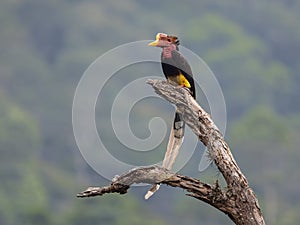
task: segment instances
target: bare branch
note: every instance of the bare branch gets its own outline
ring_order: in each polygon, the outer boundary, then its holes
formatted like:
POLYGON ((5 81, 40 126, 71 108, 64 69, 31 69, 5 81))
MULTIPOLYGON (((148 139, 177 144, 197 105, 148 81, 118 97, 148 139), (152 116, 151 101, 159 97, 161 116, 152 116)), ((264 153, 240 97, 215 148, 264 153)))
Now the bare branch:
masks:
MULTIPOLYGON (((160 166, 151 166, 147 167, 140 167, 133 169, 126 173, 120 176, 115 176, 112 181, 112 182, 109 186, 98 188, 100 187, 90 187, 84 191, 78 194, 77 197, 89 197, 98 195, 102 195, 106 193, 116 193, 125 194, 132 184, 147 183, 149 184, 162 183, 175 187, 180 187, 189 191, 192 192, 191 190, 197 189, 201 190, 201 186, 206 186, 206 184, 192 178, 184 178, 184 176, 176 174, 160 166), (181 183, 181 179, 182 180, 190 181, 190 183, 185 182, 181 183), (191 181, 194 181, 194 186, 190 185, 191 181)), ((212 188, 208 184, 207 187, 212 188)))
POLYGON ((210 157, 216 165, 223 176, 227 184, 226 191, 222 191, 219 187, 217 183, 213 186, 202 182, 196 179, 172 173, 166 169, 156 166, 137 168, 119 177, 114 178, 110 186, 104 187, 92 187, 83 192, 79 193, 77 197, 87 197, 116 192, 122 194, 126 193, 129 187, 134 183, 160 183, 175 187, 181 188, 189 192, 188 195, 203 201, 215 207, 228 215, 236 224, 257 225, 263 225, 265 224, 256 196, 250 187, 246 178, 239 168, 233 157, 229 148, 222 135, 208 113, 203 110, 202 108, 189 93, 189 91, 183 88, 178 89, 168 82, 159 80, 148 80, 147 83, 153 86, 156 93, 177 106, 178 110, 183 114, 183 118, 186 123, 193 131, 204 145, 208 148, 210 157))
MULTIPOLYGON (((88 197, 100 196, 109 193, 113 193, 126 194, 131 185, 135 183, 147 183, 149 184, 160 183, 175 187, 181 188, 187 191, 189 196, 199 199, 219 208, 223 206, 227 199, 226 194, 222 192, 217 182, 214 186, 202 182, 196 179, 181 175, 173 173, 160 166, 151 166, 147 167, 142 167, 136 168, 120 176, 115 177, 112 182, 109 186, 101 187, 90 187, 76 196, 81 198, 88 197)), ((225 213, 225 206, 223 210, 225 213)))

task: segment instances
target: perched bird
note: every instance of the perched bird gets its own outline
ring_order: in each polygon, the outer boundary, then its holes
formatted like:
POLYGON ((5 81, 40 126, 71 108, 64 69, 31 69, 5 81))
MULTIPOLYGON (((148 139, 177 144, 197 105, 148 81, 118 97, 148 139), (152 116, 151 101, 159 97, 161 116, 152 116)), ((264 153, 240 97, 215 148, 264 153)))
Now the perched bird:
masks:
MULTIPOLYGON (((150 43, 149 42, 149 46, 153 46, 162 48, 161 59, 161 63, 163 72, 165 76, 169 82, 174 83, 180 86, 188 89, 193 97, 196 98, 195 87, 192 71, 190 66, 185 58, 180 54, 179 49, 179 41, 176 36, 172 36, 162 33, 158 33, 156 36, 156 40, 150 43)), ((182 114, 176 110, 173 124, 171 131, 167 148, 163 162, 163 167, 171 170, 179 151, 180 146, 182 145, 184 134, 185 122, 183 121, 182 114)), ((156 184, 155 183, 145 196, 145 200, 150 197, 159 189, 160 185, 156 184)))
POLYGON ((185 87, 189 89, 193 97, 196 98, 195 88, 193 76, 191 68, 186 59, 180 54, 179 49, 179 41, 176 36, 172 36, 162 33, 158 33, 156 36, 156 40, 150 43, 149 42, 149 46, 162 47, 161 59, 161 63, 163 72, 168 81, 172 81, 183 87, 185 87))

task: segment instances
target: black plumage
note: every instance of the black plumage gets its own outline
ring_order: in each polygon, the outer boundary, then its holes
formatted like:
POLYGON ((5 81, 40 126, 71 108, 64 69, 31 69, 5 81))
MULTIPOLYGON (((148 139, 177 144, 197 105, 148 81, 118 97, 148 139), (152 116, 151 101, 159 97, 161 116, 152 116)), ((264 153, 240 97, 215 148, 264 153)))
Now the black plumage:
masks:
POLYGON ((161 57, 161 63, 163 72, 166 78, 175 82, 180 85, 184 85, 180 80, 180 76, 183 75, 183 77, 187 80, 190 85, 190 87, 185 86, 190 90, 191 94, 195 99, 196 97, 195 86, 192 71, 190 66, 186 59, 176 50, 172 50, 171 53, 171 57, 165 57, 164 55, 164 51, 162 52, 161 57))

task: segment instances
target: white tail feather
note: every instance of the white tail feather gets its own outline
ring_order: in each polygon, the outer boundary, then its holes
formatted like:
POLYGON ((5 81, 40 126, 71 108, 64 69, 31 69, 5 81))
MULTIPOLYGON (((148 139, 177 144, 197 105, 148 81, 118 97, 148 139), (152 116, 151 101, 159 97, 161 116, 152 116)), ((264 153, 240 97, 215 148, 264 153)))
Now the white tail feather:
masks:
POLYGON ((160 185, 158 184, 154 184, 149 190, 144 197, 146 200, 150 198, 160 187, 160 185))
MULTIPOLYGON (((176 159, 183 141, 184 127, 184 122, 182 121, 183 125, 182 123, 181 129, 176 130, 176 135, 175 132, 174 127, 172 126, 166 152, 164 158, 162 165, 165 168, 169 170, 171 170, 176 159)), ((158 184, 154 184, 146 194, 144 199, 148 199, 159 189, 160 185, 158 184)))

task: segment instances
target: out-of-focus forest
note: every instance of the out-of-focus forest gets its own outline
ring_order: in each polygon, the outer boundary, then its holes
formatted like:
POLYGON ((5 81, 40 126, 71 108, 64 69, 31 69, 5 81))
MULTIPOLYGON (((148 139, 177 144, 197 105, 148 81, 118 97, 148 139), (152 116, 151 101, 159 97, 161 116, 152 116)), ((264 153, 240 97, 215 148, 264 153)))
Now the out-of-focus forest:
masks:
MULTIPOLYGON (((142 198, 148 187, 133 188, 126 196, 110 195, 92 199, 76 199, 76 193, 91 185, 105 185, 109 182, 93 171, 85 162, 76 145, 72 128, 72 102, 76 86, 87 67, 99 56, 114 47, 128 42, 155 38, 157 31, 179 35, 182 44, 203 58, 217 77, 225 96, 228 119, 226 138, 240 167, 247 177, 259 200, 267 223, 275 225, 294 225, 300 222, 300 154, 299 150, 300 142, 300 22, 300 0, 208 1, 149 1, 143 0, 93 1, 59 0, 49 1, 27 0, 1 0, 0 5, 0 107, 0 225, 30 224, 57 225, 133 224, 155 225, 178 224, 233 224, 227 217, 204 203, 188 197, 180 190, 164 186, 149 202, 142 198)), ((211 182, 222 177, 212 166, 210 172, 201 174, 197 170, 200 155, 195 155, 181 172, 211 182)), ((154 157, 163 157, 163 151, 154 157)))

